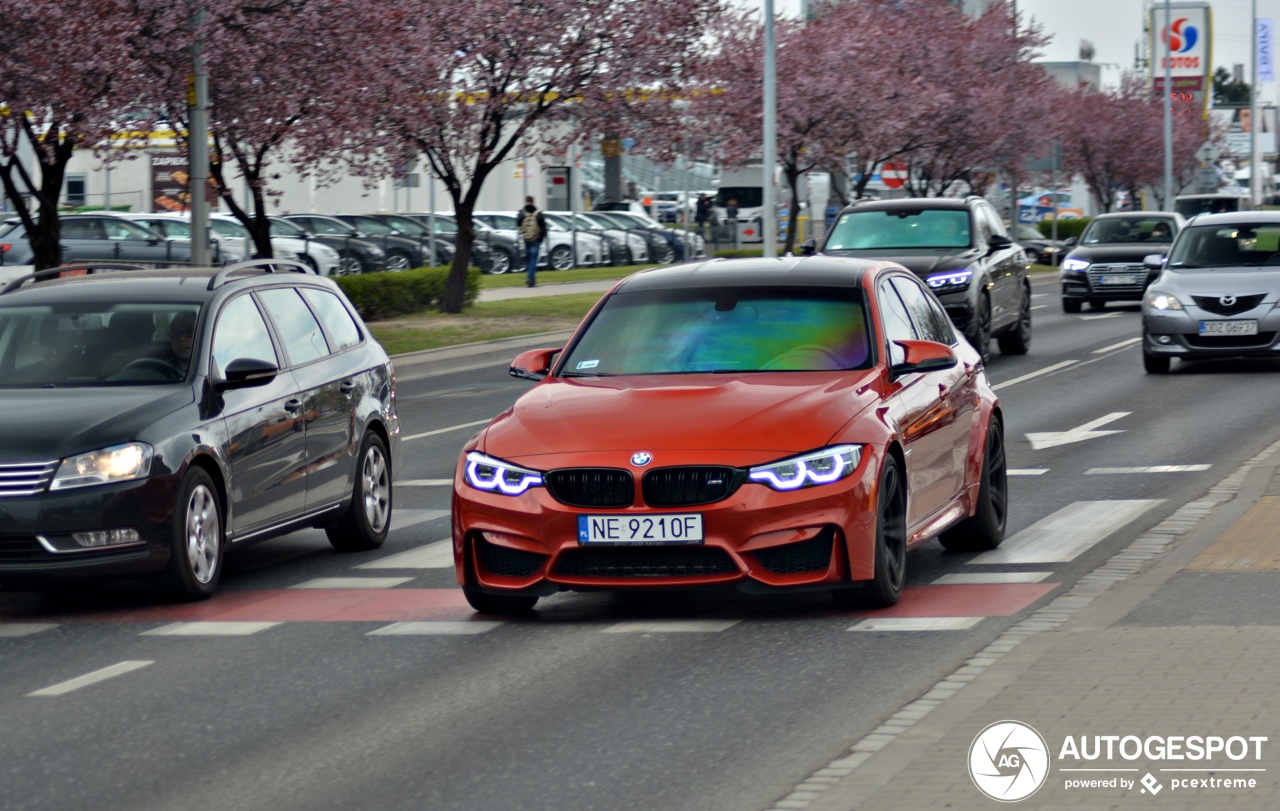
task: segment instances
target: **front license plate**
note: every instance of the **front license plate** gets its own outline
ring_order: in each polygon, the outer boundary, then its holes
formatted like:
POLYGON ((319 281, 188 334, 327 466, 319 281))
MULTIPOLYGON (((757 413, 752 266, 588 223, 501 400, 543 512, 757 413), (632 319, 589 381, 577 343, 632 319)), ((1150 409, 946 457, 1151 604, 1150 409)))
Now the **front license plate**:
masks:
POLYGON ((1199 321, 1199 334, 1203 336, 1218 335, 1258 335, 1258 325, 1256 320, 1241 320, 1237 321, 1199 321))
POLYGON ((1103 286, 1135 285, 1142 283, 1144 277, 1140 274, 1111 274, 1099 276, 1099 284, 1103 286))
POLYGON ((702 516, 698 514, 663 514, 659 515, 606 515, 598 516, 582 515, 578 517, 579 545, 676 545, 699 544, 703 542, 702 516))

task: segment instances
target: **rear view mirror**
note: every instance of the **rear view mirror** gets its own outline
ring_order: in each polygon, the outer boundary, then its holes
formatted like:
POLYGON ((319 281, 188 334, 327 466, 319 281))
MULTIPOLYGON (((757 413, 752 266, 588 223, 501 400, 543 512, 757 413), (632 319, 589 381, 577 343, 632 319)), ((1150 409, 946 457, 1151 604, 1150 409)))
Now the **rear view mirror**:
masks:
POLYGON ((273 381, 279 373, 279 367, 274 363, 260 359, 240 358, 228 363, 220 378, 214 378, 214 387, 219 390, 246 388, 265 385, 273 381))
POLYGON ((509 369, 509 374, 514 377, 532 380, 542 380, 550 371, 553 357, 560 352, 561 348, 544 348, 540 349, 529 350, 518 355, 512 362, 509 369))
POLYGON ((1151 254, 1145 256, 1143 260, 1144 267, 1149 270, 1161 270, 1167 260, 1167 256, 1163 254, 1151 254))
POLYGON ((814 256, 817 252, 817 246, 816 239, 810 238, 804 241, 800 246, 801 252, 804 256, 814 256))
POLYGON ((1009 236, 1002 234, 993 234, 988 241, 988 247, 990 251, 1002 250, 1013 246, 1013 241, 1009 236))
POLYGON ((891 371, 895 378, 906 374, 951 368, 957 365, 958 359, 950 347, 937 342, 913 340, 894 341, 894 343, 904 349, 904 362, 892 366, 891 371))

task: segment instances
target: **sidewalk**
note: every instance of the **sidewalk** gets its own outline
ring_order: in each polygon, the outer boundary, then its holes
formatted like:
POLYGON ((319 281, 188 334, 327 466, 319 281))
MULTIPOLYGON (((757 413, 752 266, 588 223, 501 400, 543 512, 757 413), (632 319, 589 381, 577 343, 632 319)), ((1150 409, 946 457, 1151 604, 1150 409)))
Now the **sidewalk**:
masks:
POLYGON ((618 279, 576 282, 557 282, 544 280, 541 273, 537 287, 510 287, 485 289, 481 290, 477 298, 478 301, 494 301, 591 292, 605 293, 617 284, 618 279))
POLYGON ((1006 633, 919 699, 889 718, 842 757, 817 772, 773 808, 819 811, 922 811, 926 809, 995 809, 1005 804, 981 793, 970 767, 989 791, 1027 809, 1280 809, 1280 579, 1280 442, 1214 487, 1201 499, 1186 505, 1006 633), (1042 743, 1009 725, 991 726, 1003 721, 1021 722, 1039 733, 1042 743), (1219 745, 1227 749, 1206 760, 1200 750, 1219 745))

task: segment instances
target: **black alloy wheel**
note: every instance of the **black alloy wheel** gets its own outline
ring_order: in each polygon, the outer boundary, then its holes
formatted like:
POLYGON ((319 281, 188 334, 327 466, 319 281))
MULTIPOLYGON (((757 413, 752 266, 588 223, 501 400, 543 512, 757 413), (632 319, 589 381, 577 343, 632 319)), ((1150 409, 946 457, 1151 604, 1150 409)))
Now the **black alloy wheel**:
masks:
POLYGON ((871 580, 856 584, 853 588, 842 588, 833 592, 833 598, 838 608, 883 608, 893 606, 900 600, 906 580, 907 526, 906 487, 901 465, 891 453, 886 458, 880 479, 878 517, 874 553, 873 576, 871 580))
POLYGON ((979 296, 978 302, 968 327, 965 331, 965 336, 973 347, 979 354, 984 365, 990 358, 991 317, 991 306, 989 298, 984 294, 979 296))
POLYGON ((1029 285, 1024 285, 1020 299, 1019 315, 1018 320, 1012 328, 998 336, 997 341, 1001 353, 1005 355, 1024 355, 1028 353, 1031 343, 1032 332, 1031 317, 1031 293, 1029 285))
POLYGON ((1004 539, 1007 523, 1008 495, 1007 468, 1002 425, 998 417, 993 414, 987 436, 977 502, 973 515, 961 521, 941 534, 939 541, 945 549, 955 552, 976 552, 987 551, 997 548, 1004 539))

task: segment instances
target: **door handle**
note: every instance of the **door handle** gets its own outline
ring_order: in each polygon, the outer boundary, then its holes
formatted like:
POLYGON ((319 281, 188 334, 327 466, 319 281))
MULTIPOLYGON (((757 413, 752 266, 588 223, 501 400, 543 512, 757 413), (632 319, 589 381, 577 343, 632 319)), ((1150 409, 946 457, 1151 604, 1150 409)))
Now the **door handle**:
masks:
POLYGON ((284 403, 284 410, 291 416, 296 416, 301 411, 303 404, 301 400, 295 399, 290 399, 284 403))

